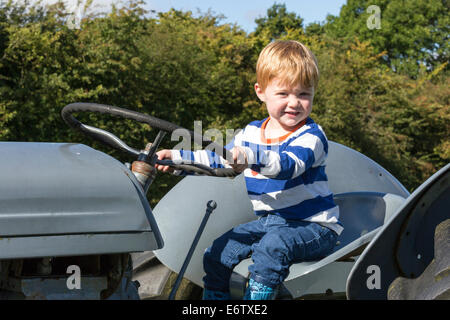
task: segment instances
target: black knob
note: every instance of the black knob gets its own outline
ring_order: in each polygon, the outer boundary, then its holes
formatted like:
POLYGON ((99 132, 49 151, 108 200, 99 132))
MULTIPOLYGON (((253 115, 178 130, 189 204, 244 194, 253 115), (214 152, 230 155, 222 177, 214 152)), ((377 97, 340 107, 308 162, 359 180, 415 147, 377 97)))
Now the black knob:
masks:
POLYGON ((208 201, 207 205, 208 209, 213 210, 217 208, 217 203, 213 200, 209 200, 211 201, 208 201))

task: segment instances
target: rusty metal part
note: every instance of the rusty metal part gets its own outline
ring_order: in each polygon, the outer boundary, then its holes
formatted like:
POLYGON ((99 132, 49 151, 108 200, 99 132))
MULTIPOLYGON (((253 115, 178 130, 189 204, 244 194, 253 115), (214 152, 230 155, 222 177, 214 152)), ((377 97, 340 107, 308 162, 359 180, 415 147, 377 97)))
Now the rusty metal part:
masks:
MULTIPOLYGON (((147 191, 150 184, 153 181, 156 176, 156 170, 153 166, 146 162, 137 160, 133 162, 131 166, 131 170, 134 174, 137 179, 144 189, 146 191, 147 191)), ((145 150, 141 150, 141 154, 142 153, 148 154, 153 144, 149 143, 145 146, 145 150)))
POLYGON ((38 262, 37 267, 37 273, 40 275, 49 275, 52 273, 51 258, 47 257, 48 258, 42 258, 40 262, 38 262))
POLYGON ((135 173, 139 173, 148 176, 150 176, 154 170, 154 167, 153 167, 147 163, 142 161, 134 161, 132 164, 131 170, 135 173))
POLYGON ((153 180, 156 176, 156 170, 154 167, 147 163, 142 161, 134 161, 132 164, 131 170, 134 174, 136 178, 144 189, 146 192, 148 189, 149 182, 153 181, 153 180))
POLYGON ((109 271, 107 275, 107 288, 103 290, 100 294, 100 299, 106 299, 112 295, 116 291, 120 284, 123 276, 128 264, 130 263, 130 257, 128 253, 123 253, 125 254, 120 254, 108 255, 105 262, 108 266, 109 271))

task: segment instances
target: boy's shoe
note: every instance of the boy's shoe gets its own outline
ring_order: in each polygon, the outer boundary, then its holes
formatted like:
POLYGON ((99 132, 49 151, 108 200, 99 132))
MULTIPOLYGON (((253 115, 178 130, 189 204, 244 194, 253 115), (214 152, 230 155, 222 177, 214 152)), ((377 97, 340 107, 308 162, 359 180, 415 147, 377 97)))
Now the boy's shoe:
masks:
POLYGON ((247 287, 245 293, 243 300, 271 300, 275 299, 275 298, 277 291, 276 289, 266 286, 252 279, 250 279, 247 287))
POLYGON ((203 300, 230 300, 230 294, 227 292, 223 292, 219 291, 209 290, 205 288, 203 291, 203 300))

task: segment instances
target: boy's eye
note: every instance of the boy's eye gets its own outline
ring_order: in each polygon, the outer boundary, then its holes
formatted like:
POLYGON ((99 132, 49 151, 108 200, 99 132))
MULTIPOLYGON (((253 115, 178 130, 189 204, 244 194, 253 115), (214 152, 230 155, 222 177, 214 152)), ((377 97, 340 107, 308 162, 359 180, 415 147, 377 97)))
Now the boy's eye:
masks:
MULTIPOLYGON (((302 92, 296 95, 299 97, 306 97, 311 96, 311 93, 309 92, 302 92)), ((289 95, 289 93, 285 92, 277 92, 278 97, 279 96, 283 96, 284 97, 289 95)))

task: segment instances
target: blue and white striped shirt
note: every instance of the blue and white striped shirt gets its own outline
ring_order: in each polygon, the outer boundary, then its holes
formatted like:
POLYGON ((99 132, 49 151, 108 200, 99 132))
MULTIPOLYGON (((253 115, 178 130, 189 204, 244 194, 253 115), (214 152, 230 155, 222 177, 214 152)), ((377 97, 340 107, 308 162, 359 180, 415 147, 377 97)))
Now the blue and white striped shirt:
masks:
MULTIPOLYGON (((343 228, 339 221, 339 209, 333 201, 333 195, 329 188, 325 168, 325 162, 328 152, 328 144, 326 136, 321 127, 314 122, 311 118, 307 118, 304 124, 291 133, 279 139, 265 139, 263 133, 269 118, 259 121, 254 121, 249 124, 233 138, 233 142, 226 146, 227 150, 239 145, 246 153, 249 165, 248 169, 244 170, 244 174, 249 197, 256 215, 275 214, 290 219, 316 222, 331 229, 340 234, 343 228)), ((224 159, 211 151, 204 150, 194 151, 172 150, 172 160, 175 162, 182 159, 192 160, 215 168, 220 167, 228 167, 224 159)))

